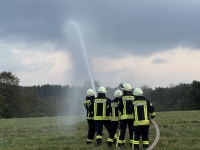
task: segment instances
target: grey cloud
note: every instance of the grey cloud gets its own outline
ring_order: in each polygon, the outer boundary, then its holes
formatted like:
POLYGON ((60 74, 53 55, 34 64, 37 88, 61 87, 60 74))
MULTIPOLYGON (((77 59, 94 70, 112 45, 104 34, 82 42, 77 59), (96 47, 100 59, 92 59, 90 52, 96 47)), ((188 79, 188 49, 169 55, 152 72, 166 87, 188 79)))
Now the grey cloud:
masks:
POLYGON ((181 3, 180 1, 173 3, 154 1, 145 2, 137 3, 132 2, 123 7, 123 11, 114 10, 115 14, 109 13, 105 16, 104 20, 101 26, 104 29, 99 29, 100 41, 109 45, 113 45, 115 47, 119 47, 128 53, 131 53, 139 55, 148 55, 154 53, 158 51, 169 49, 179 46, 195 48, 199 48, 198 26, 200 25, 200 21, 198 18, 200 11, 197 5, 200 4, 199 2, 195 2, 181 3))
MULTIPOLYGON (((53 42, 54 43, 61 44, 60 40, 61 41, 63 42, 63 31, 62 26, 63 18, 65 14, 63 6, 54 1, 28 1, 21 0, 17 1, 5 1, 1 2, 0 11, 0 38, 4 41, 8 43, 21 43, 21 42, 34 44, 49 43, 53 42)), ((64 8, 68 9, 67 4, 64 8)))
POLYGON ((12 49, 12 46, 6 44, 2 44, 0 41, 0 61, 1 59, 0 67, 0 71, 12 71, 10 72, 14 71, 14 72, 18 70, 22 70, 19 68, 25 68, 25 67, 22 61, 22 57, 23 57, 22 55, 18 55, 11 50, 9 49, 12 49))
POLYGON ((92 55, 104 55, 108 57, 119 57, 121 53, 131 54, 145 56, 161 51, 179 46, 187 47, 197 49, 200 47, 199 41, 200 37, 198 33, 198 29, 200 25, 199 14, 200 16, 200 2, 196 0, 186 1, 177 0, 161 1, 157 0, 147 1, 136 1, 128 0, 125 2, 120 0, 102 1, 97 1, 67 0, 69 1, 60 0, 56 1, 52 0, 34 0, 30 1, 22 0, 16 1, 1 1, 0 12, 0 40, 6 43, 20 42, 29 43, 30 45, 47 43, 51 43, 60 48, 66 48, 70 47, 68 42, 69 34, 64 32, 68 22, 71 20, 75 21, 80 25, 87 49, 92 55))
POLYGON ((115 69, 105 72, 104 75, 108 76, 106 75, 110 75, 113 76, 118 74, 121 73, 127 72, 129 70, 126 68, 119 68, 121 69, 117 68, 119 69, 115 69))
POLYGON ((165 58, 161 58, 157 57, 153 59, 152 62, 152 63, 156 64, 160 64, 167 63, 169 61, 165 58))
POLYGON ((23 69, 22 71, 31 73, 32 72, 45 72, 49 70, 53 67, 55 63, 53 61, 49 60, 43 60, 45 61, 32 63, 25 65, 24 71, 23 69))

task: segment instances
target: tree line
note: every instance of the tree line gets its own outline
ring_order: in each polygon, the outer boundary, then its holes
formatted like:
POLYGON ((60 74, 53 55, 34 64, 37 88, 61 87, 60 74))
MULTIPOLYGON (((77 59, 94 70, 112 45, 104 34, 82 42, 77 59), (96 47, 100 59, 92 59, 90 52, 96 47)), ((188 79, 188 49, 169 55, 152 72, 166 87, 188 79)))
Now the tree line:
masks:
MULTIPOLYGON (((38 117, 49 116, 74 115, 85 115, 85 110, 83 104, 86 97, 86 90, 92 87, 89 81, 85 81, 82 86, 64 85, 66 86, 56 85, 51 85, 47 84, 45 85, 23 86, 19 86, 20 79, 14 75, 10 72, 4 71, 0 73, 0 118, 38 117)), ((144 93, 144 96, 152 102, 155 108, 155 111, 165 111, 200 110, 200 82, 195 80, 190 84, 181 83, 178 85, 172 85, 168 87, 157 87, 153 89, 145 84, 141 87, 144 93)), ((112 87, 106 87, 107 91, 106 96, 110 98, 110 99, 114 99, 114 91, 120 87, 110 88, 112 87)), ((100 84, 98 81, 94 81, 96 92, 100 84)))

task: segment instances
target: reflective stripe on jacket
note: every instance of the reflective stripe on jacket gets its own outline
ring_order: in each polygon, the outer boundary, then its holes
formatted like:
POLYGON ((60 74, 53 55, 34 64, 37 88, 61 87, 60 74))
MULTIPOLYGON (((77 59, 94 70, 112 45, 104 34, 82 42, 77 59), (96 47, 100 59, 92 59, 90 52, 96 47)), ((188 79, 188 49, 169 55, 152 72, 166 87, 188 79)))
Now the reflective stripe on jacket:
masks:
POLYGON ((95 99, 94 100, 94 120, 110 120, 110 104, 107 100, 106 98, 97 98, 95 99))
POLYGON ((150 102, 151 101, 148 101, 145 97, 141 96, 136 96, 134 102, 133 100, 134 110, 133 108, 134 112, 134 126, 144 125, 148 125, 150 124, 150 120, 149 115, 155 115, 154 110, 154 108, 150 102))
POLYGON ((111 101, 111 121, 119 121, 120 119, 120 112, 118 108, 118 102, 119 98, 115 98, 115 99, 111 101))
POLYGON ((127 95, 123 95, 119 101, 119 109, 121 112, 121 120, 126 119, 134 119, 133 112, 133 104, 134 96, 131 94, 127 95))

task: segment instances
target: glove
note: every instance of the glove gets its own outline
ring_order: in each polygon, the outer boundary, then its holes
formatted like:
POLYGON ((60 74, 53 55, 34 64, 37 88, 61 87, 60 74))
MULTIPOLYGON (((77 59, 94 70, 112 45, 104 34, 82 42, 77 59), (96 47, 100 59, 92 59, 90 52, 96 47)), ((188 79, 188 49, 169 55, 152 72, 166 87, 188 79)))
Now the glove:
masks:
POLYGON ((153 119, 155 118, 155 115, 150 117, 153 119))

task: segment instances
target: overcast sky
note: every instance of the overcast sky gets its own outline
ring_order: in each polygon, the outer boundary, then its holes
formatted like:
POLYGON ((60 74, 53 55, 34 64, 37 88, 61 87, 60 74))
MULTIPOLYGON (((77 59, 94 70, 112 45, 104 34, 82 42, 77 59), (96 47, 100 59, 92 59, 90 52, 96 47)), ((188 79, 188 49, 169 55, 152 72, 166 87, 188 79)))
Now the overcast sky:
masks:
POLYGON ((119 83, 129 83, 134 87, 146 85, 153 87, 167 87, 171 85, 177 85, 181 83, 190 83, 194 80, 199 80, 200 76, 200 0, 150 0, 152 1, 116 0, 103 1, 99 0, 50 0, 0 0, 0 67, 0 71, 9 71, 16 75, 20 80, 20 85, 25 86, 42 85, 46 84, 75 85, 83 85, 84 81, 90 80, 91 76, 103 86, 117 87, 119 83), (89 75, 88 68, 92 69, 89 75))

